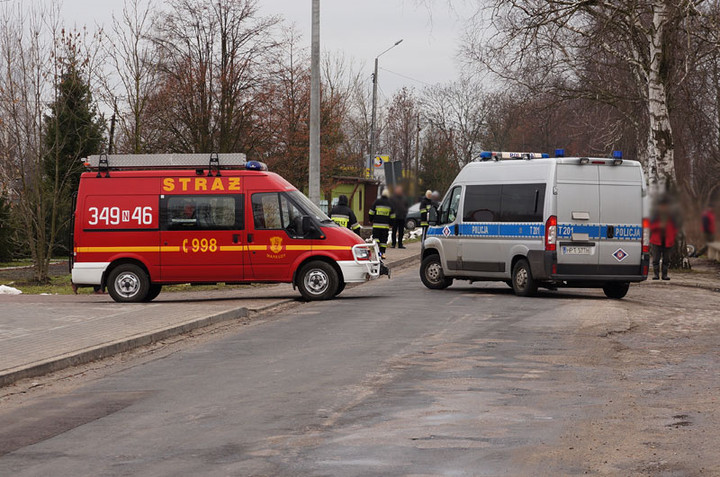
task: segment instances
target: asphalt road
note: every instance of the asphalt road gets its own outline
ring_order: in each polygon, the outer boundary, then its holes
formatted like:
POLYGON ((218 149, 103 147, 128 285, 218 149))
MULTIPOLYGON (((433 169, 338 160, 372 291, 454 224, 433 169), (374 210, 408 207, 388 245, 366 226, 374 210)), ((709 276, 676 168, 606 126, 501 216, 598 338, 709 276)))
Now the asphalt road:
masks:
POLYGON ((535 299, 515 298, 505 284, 457 284, 444 292, 425 290, 413 269, 349 290, 337 301, 299 305, 269 320, 208 341, 85 380, 66 390, 7 402, 0 411, 0 475, 65 476, 290 475, 583 475, 692 475, 720 471, 715 445, 718 435, 716 358, 717 338, 717 293, 645 287, 632 288, 627 300, 612 302, 596 291, 548 292, 535 299), (670 358, 678 333, 693 334, 697 329, 708 339, 706 348, 695 348, 692 361, 670 358), (671 297, 691 296, 697 328, 679 330, 681 311, 671 297), (661 318, 670 320, 664 342, 643 341, 646 335, 657 341, 661 318), (687 386, 702 378, 702 387, 687 386))

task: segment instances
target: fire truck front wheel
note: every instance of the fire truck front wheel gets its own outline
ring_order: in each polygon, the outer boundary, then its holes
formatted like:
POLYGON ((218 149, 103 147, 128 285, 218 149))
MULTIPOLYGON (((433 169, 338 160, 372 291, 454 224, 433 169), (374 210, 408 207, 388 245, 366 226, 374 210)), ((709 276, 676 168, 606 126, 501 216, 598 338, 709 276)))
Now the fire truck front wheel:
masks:
POLYGON ((309 301, 326 300, 333 298, 337 293, 340 282, 338 273, 332 265, 323 261, 313 261, 303 266, 298 275, 297 284, 300 292, 304 299, 309 301))
POLYGON ((147 296, 150 289, 150 281, 148 275, 142 268, 137 265, 127 263, 115 267, 109 274, 107 282, 107 289, 112 298, 117 302, 142 302, 147 296))

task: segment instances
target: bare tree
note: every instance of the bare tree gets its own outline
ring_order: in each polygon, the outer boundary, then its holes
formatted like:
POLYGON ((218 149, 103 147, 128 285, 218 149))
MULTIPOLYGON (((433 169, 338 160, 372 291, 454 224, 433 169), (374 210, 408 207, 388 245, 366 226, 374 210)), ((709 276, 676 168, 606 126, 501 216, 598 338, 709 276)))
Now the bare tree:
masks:
POLYGON ((156 98, 154 109, 166 126, 167 143, 168 149, 184 151, 251 151, 256 145, 253 134, 254 93, 267 85, 269 75, 265 68, 268 56, 277 45, 272 33, 274 27, 279 21, 277 17, 260 17, 256 0, 220 0, 211 4, 198 0, 171 0, 169 4, 169 11, 161 16, 157 22, 158 34, 155 39, 159 52, 162 88, 156 98))
POLYGON ((126 0, 120 18, 113 17, 113 27, 105 43, 111 67, 105 86, 105 90, 113 109, 119 113, 120 139, 121 148, 115 148, 128 153, 138 153, 147 152, 156 139, 152 136, 158 132, 145 124, 150 100, 157 90, 159 82, 157 49, 151 38, 155 26, 152 14, 155 6, 152 0, 126 0))
POLYGON ((415 157, 419 110, 418 102, 412 91, 406 88, 401 88, 393 97, 388 108, 386 125, 384 137, 385 148, 390 154, 392 160, 401 160, 405 171, 414 170, 415 157))
POLYGON ((689 54, 677 40, 679 31, 685 36, 694 34, 690 17, 703 14, 703 0, 664 0, 571 2, 563 0, 494 0, 490 6, 490 21, 498 34, 488 40, 485 29, 471 29, 465 53, 468 58, 489 68, 504 80, 523 85, 533 91, 549 91, 555 94, 598 101, 620 107, 636 102, 644 117, 628 117, 640 128, 645 129, 645 148, 641 152, 654 189, 662 191, 673 187, 677 179, 675 171, 673 131, 670 119, 669 96, 672 86, 682 83, 687 76, 681 71, 674 70, 672 60, 679 64, 686 61, 678 56, 689 54), (618 76, 626 80, 626 90, 611 87, 618 76))
POLYGON ((461 167, 479 157, 479 153, 482 148, 481 141, 487 126, 487 120, 491 111, 491 105, 488 100, 489 96, 477 82, 465 78, 443 85, 437 85, 426 89, 423 95, 422 103, 426 118, 434 128, 445 136, 446 144, 451 144, 453 149, 452 154, 458 166, 461 167))

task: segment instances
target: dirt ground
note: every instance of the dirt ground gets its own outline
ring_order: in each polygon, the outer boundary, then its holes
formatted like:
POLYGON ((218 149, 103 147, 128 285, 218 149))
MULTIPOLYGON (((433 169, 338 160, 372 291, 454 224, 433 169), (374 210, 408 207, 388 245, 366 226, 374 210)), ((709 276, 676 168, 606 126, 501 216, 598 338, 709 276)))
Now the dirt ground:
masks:
POLYGON ((573 413, 572 405, 582 403, 582 415, 576 414, 562 436, 560 446, 551 446, 530 456, 527 463, 566 469, 576 468, 603 475, 689 476, 702 475, 720 475, 720 450, 718 446, 720 431, 720 374, 718 368, 720 357, 720 293, 668 286, 661 295, 649 282, 640 288, 643 292, 623 301, 627 309, 626 325, 609 330, 600 325, 586 328, 575 334, 572 352, 575 365, 585 370, 579 378, 575 396, 556 396, 568 400, 568 411, 573 413))

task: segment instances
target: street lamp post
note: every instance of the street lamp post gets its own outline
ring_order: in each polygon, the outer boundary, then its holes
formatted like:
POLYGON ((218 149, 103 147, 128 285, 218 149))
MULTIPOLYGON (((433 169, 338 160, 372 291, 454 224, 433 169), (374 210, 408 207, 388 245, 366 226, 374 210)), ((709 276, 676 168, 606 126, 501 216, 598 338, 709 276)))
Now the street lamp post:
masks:
POLYGON ((379 58, 386 53, 397 46, 404 40, 400 39, 391 46, 377 56, 374 61, 373 87, 372 106, 372 113, 370 137, 370 147, 368 165, 371 177, 374 177, 374 167, 373 163, 375 156, 376 127, 377 113, 377 98, 378 76, 378 70, 379 58))

